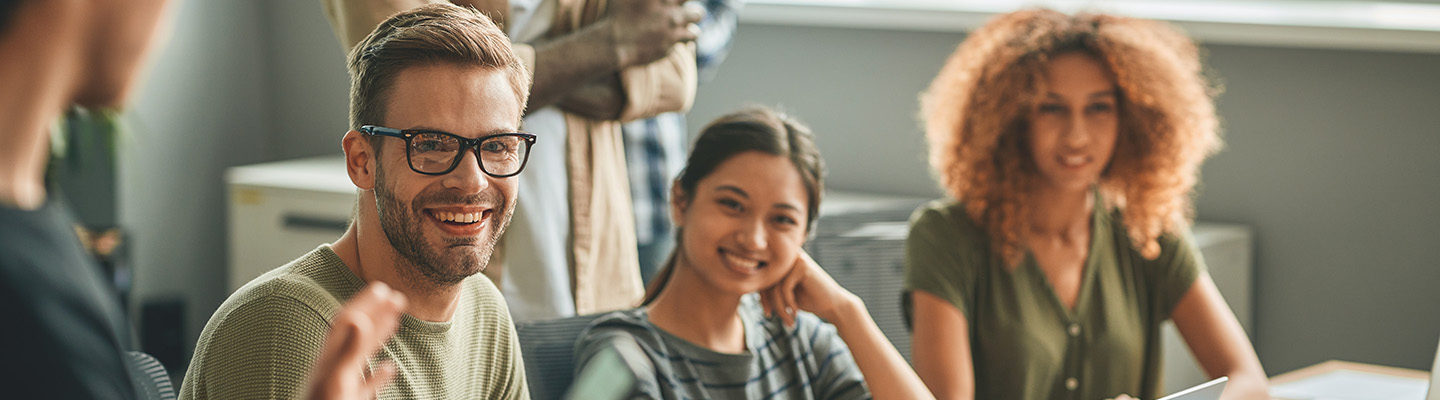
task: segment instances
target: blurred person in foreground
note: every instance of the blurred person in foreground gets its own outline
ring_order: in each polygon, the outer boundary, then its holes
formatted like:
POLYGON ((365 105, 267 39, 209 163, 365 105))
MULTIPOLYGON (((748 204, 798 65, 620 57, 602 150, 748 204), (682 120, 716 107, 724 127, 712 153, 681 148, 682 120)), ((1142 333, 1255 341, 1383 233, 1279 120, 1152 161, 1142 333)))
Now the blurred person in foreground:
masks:
MULTIPOLYGON (((0 222, 0 320, 7 322, 4 337, 13 347, 6 351, 0 377, 7 398, 111 399, 157 398, 162 394, 144 390, 143 379, 149 379, 131 363, 129 327, 114 291, 105 283, 95 262, 85 254, 72 227, 74 219, 46 172, 50 159, 50 131, 68 109, 117 110, 122 108, 137 82, 146 56, 162 42, 167 0, 8 0, 0 3, 0 121, 7 125, 0 134, 0 222)), ((303 397, 314 399, 366 399, 374 396, 394 372, 383 364, 372 370, 367 364, 371 354, 389 337, 406 302, 403 295, 377 283, 361 291, 334 315, 333 327, 324 333, 324 350, 317 348, 301 371, 311 376, 303 397)))

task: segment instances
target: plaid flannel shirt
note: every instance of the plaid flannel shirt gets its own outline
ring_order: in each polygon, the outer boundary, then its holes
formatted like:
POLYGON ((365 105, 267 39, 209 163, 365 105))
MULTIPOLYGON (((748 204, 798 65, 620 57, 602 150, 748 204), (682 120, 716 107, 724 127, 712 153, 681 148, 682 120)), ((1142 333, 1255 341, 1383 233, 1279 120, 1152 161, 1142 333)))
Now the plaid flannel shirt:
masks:
MULTIPOLYGON (((651 243, 658 235, 668 235, 671 229, 668 213, 669 185, 684 166, 688 139, 685 116, 681 113, 667 113, 648 119, 632 121, 623 125, 622 130, 637 232, 637 242, 641 245, 651 243)), ((698 24, 702 31, 696 41, 697 69, 700 82, 708 81, 729 52, 737 22, 737 13, 744 0, 694 0, 702 2, 708 13, 698 24)))

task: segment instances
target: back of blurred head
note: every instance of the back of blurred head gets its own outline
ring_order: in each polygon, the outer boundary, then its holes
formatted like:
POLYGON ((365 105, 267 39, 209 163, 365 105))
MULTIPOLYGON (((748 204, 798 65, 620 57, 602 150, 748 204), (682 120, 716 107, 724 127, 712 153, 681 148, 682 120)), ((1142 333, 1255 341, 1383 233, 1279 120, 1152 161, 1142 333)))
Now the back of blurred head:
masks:
POLYGON ((22 64, 32 65, 45 73, 27 76, 32 80, 68 79, 72 81, 63 91, 65 106, 72 104, 91 108, 118 108, 124 105, 138 80, 143 63, 159 42, 164 25, 161 20, 167 0, 7 0, 0 8, 0 51, 6 56, 1 59, 7 73, 22 64))
MULTIPOLYGON (((704 127, 695 142, 685 166, 673 183, 676 197, 673 201, 691 202, 699 183, 719 166, 736 155, 753 151, 788 158, 799 173, 806 187, 808 203, 806 233, 813 233, 823 192, 824 163, 809 127, 786 115, 763 107, 754 107, 722 116, 704 127)), ((664 288, 674 270, 678 253, 682 247, 677 247, 647 288, 642 305, 649 305, 664 288)), ((676 230, 677 242, 684 242, 678 239, 684 230, 676 230)))
POLYGON ((43 178, 47 160, 50 129, 65 111, 73 106, 110 111, 122 107, 132 92, 147 57, 160 41, 167 0, 7 0, 0 4, 0 121, 5 121, 7 128, 0 131, 0 178, 0 203, 29 208, 38 207, 44 197, 43 178))

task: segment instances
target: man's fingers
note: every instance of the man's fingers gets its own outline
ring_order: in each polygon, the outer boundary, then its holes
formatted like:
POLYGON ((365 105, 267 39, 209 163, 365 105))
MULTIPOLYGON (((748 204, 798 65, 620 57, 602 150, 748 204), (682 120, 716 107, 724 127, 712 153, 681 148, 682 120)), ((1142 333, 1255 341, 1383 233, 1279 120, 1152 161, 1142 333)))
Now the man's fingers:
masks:
POLYGON ((352 337, 342 343, 340 360, 342 369, 359 368, 363 369, 369 359, 394 333, 406 303, 403 295, 391 289, 382 282, 375 282, 349 301, 338 315, 335 326, 354 331, 352 337))
POLYGON ((368 308, 382 307, 384 299, 382 290, 388 290, 388 288, 379 289, 370 287, 356 294, 336 315, 327 337, 322 356, 318 362, 320 370, 331 370, 359 372, 364 370, 355 370, 355 365, 362 365, 368 355, 364 350, 368 342, 366 333, 373 329, 373 321, 364 310, 368 308))
POLYGON ((337 370, 350 363, 354 356, 360 354, 356 349, 360 348, 360 336, 363 329, 355 321, 356 317, 352 315, 347 316, 345 311, 338 316, 327 337, 321 358, 317 362, 317 369, 324 370, 337 370))
POLYGON ((370 399, 396 375, 395 367, 388 363, 367 374, 368 361, 393 335, 407 304, 403 294, 393 290, 381 282, 374 282, 354 295, 336 314, 330 330, 327 334, 323 350, 310 374, 310 382, 307 397, 313 399, 343 398, 359 394, 370 399))
POLYGON ((384 301, 374 310, 369 310, 370 317, 375 325, 375 333, 379 334, 378 341, 371 345, 378 346, 388 341, 388 339, 394 335, 401 320, 401 316, 408 303, 404 295, 396 291, 390 290, 385 297, 384 301))
POLYGON ((386 360, 375 370, 370 379, 366 381, 362 393, 367 395, 367 398, 376 398, 383 388, 393 379, 397 372, 397 368, 392 361, 386 360))
POLYGON ((342 313, 348 321, 345 326, 347 330, 353 329, 353 334, 342 343, 339 360, 340 364, 338 370, 349 371, 363 372, 371 352, 369 351, 374 335, 374 324, 370 317, 362 312, 354 310, 349 310, 342 313))

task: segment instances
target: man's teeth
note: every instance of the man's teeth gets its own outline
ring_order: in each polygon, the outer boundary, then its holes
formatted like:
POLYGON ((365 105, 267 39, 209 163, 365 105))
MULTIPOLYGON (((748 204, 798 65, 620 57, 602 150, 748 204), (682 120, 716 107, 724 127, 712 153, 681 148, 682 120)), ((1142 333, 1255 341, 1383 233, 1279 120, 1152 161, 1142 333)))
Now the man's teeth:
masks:
POLYGON ((478 222, 481 218, 482 213, 478 212, 466 213, 458 213, 452 212, 436 211, 434 213, 437 219, 447 222, 466 223, 471 223, 478 222))
POLYGON ((759 261, 741 257, 726 252, 724 256, 728 262, 733 266, 745 269, 755 269, 759 267, 761 263, 759 261))

